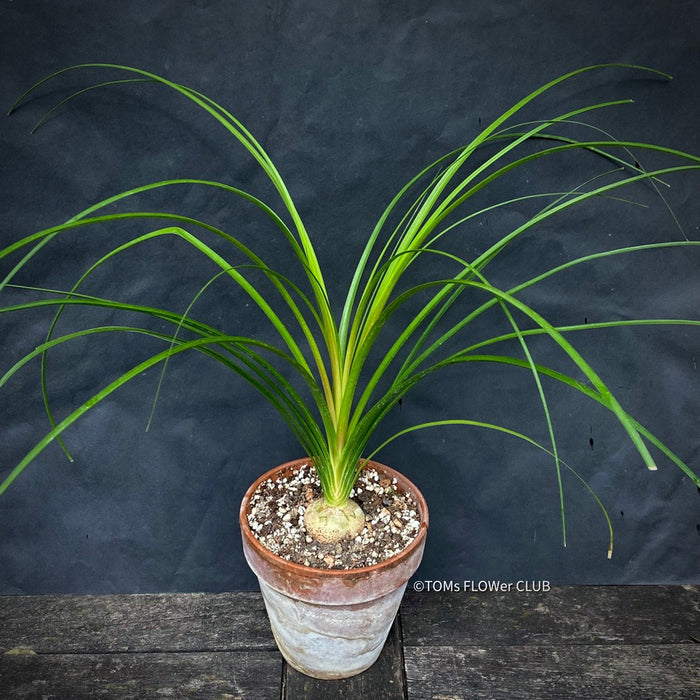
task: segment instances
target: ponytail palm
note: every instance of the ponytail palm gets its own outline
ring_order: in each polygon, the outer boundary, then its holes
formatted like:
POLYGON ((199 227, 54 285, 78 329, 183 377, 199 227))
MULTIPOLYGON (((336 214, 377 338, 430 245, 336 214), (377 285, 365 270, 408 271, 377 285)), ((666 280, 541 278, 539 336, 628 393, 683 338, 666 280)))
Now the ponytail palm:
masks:
MULTIPOLYGON (((5 478, 0 487, 2 494, 36 456, 88 410, 148 368, 160 366, 163 373, 170 357, 195 350, 248 381, 274 406, 313 461, 322 486, 325 507, 344 509, 364 463, 395 437, 426 427, 457 424, 493 430, 525 440, 550 456, 559 480, 563 537, 567 541, 560 471, 571 468, 561 460, 545 390, 545 379, 562 384, 608 409, 620 423, 649 469, 656 469, 650 446, 664 454, 700 486, 696 473, 628 413, 569 338, 574 333, 629 324, 700 324, 698 319, 647 319, 558 327, 522 300, 522 292, 577 266, 624 254, 683 246, 696 255, 699 241, 682 240, 597 251, 503 287, 490 280, 490 264, 536 226, 594 198, 622 199, 621 189, 643 182, 659 193, 667 174, 700 169, 700 158, 681 151, 645 143, 621 141, 584 122, 586 116, 630 101, 620 100, 591 104, 539 121, 517 122, 518 113, 549 91, 579 75, 613 66, 589 66, 556 78, 523 98, 482 130, 468 144, 441 157, 410 180, 388 205, 368 238, 339 313, 331 306, 328 287, 311 239, 285 183, 266 151, 245 126, 222 106, 193 89, 140 69, 108 64, 85 64, 64 69, 35 84, 18 102, 13 110, 34 90, 72 70, 101 69, 126 76, 90 86, 66 98, 59 105, 90 90, 123 83, 146 82, 161 84, 193 103, 249 153, 273 186, 279 200, 274 205, 229 183, 198 179, 175 179, 138 186, 97 203, 63 223, 22 238, 0 252, 13 266, 0 285, 34 294, 31 299, 0 308, 3 314, 44 307, 56 309, 44 343, 12 365, 0 379, 0 387, 33 358, 43 362, 51 349, 79 338, 116 333, 141 333, 162 342, 162 348, 107 385, 61 420, 54 418, 45 384, 42 388, 51 429, 5 478), (441 370, 468 362, 521 368, 531 375, 549 437, 545 445, 507 426, 483 422, 472 416, 453 416, 406 428, 378 445, 373 442, 378 424, 409 390, 441 370), (184 313, 85 294, 80 287, 93 272, 106 267, 119 255, 153 239, 175 238, 212 264, 212 272, 184 313), (205 188, 253 204, 290 246, 304 283, 265 260, 264 251, 255 251, 215 223, 173 212, 118 210, 151 191, 177 188, 205 188), (140 227, 138 235, 106 252, 78 278, 72 288, 56 292, 18 282, 27 264, 50 240, 78 235, 96 225, 128 221, 140 227), (240 328, 221 328, 196 320, 196 302, 214 281, 226 278, 244 292, 269 323, 276 342, 247 336, 240 328), (578 152, 596 157, 602 166, 588 180, 553 191, 515 192, 509 198, 488 198, 504 178, 544 159, 554 159, 578 152), (132 318, 158 319, 159 327, 117 325, 88 327, 59 337, 54 333, 59 316, 72 307, 106 308, 132 318), (489 212, 523 204, 534 207, 532 215, 472 256, 454 251, 465 239, 464 252, 479 244, 473 224, 489 212), (545 336, 576 368, 572 375, 536 362, 529 347, 532 337, 545 336), (504 318, 508 331, 476 340, 469 332, 479 318, 493 310, 504 318), (646 152, 664 163, 648 171, 639 164, 646 152)), ((660 72, 638 66, 615 66, 664 77, 660 72)))

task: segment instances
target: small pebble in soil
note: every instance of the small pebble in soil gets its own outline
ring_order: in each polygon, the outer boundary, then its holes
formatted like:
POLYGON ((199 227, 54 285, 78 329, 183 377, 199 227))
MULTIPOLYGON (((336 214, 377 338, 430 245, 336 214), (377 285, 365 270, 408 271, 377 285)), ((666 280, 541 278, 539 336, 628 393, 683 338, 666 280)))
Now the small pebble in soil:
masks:
POLYGON ((304 526, 303 516, 308 502, 321 495, 320 483, 312 464, 305 464, 288 477, 275 481, 269 479, 263 482, 252 496, 248 522, 255 537, 271 552, 289 561, 318 568, 337 569, 350 569, 377 564, 399 553, 414 540, 419 531, 420 517, 415 501, 397 487, 395 481, 371 468, 363 470, 350 496, 359 504, 365 513, 365 527, 355 538, 331 544, 321 544, 308 535, 304 526))

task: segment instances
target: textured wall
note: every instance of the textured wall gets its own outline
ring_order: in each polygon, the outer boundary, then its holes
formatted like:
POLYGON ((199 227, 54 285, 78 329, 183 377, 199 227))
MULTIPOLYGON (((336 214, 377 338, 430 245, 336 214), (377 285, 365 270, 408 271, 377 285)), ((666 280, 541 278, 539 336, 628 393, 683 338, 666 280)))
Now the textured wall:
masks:
MULTIPOLYGON (((422 167, 474 137, 480 128, 525 94, 560 73, 592 63, 620 61, 650 65, 675 75, 670 85, 623 69, 577 78, 527 110, 524 119, 562 113, 584 104, 631 96, 636 103, 590 117, 618 137, 653 141, 699 153, 700 6, 695 2, 534 2, 416 1, 266 2, 155 0, 148 2, 4 2, 0 3, 0 87, 4 109, 36 80, 61 67, 90 60, 136 65, 203 91, 233 112, 253 131, 277 164, 317 245, 333 297, 340 307, 354 263, 377 218, 398 188, 422 167)), ((259 472, 300 454, 284 423, 253 390, 206 358, 188 355, 170 363, 151 431, 144 432, 159 374, 152 370, 101 404, 65 434, 74 464, 51 444, 0 499, 0 593, 228 590, 255 587, 242 555, 235 516, 244 490, 259 472)), ((420 578, 461 581, 539 579, 576 583, 700 582, 700 495, 696 487, 662 456, 658 473, 649 473, 613 417, 593 403, 546 382, 562 457, 587 480, 607 507, 615 530, 615 555, 607 561, 607 527, 598 505, 574 477, 564 476, 569 543, 563 548, 553 460, 517 440, 460 427, 415 433, 391 444, 376 458, 406 473, 423 491, 431 509, 431 526, 420 578)), ((60 108, 33 136, 28 130, 56 101, 106 75, 74 73, 42 89, 0 127, 0 245, 63 221, 94 202, 132 186, 171 177, 217 178, 245 188, 279 208, 273 192, 244 151, 181 97, 153 85, 115 86, 87 94, 60 108)), ((699 328, 644 328, 578 333, 572 340, 632 413, 696 469, 700 469, 699 328)), ((553 278, 522 297, 558 325, 646 317, 699 317, 698 248, 616 258, 553 278)), ((603 200, 549 221, 521 242, 489 274, 502 286, 586 253, 641 242, 675 241, 682 235, 653 189, 641 186, 628 195, 649 208, 603 200)), ((411 392, 388 418, 380 437, 416 423, 443 417, 500 421, 546 442, 546 427, 531 375, 519 369, 477 367, 452 370, 411 392)), ((183 310, 214 269, 179 243, 146 245, 90 279, 89 292, 183 310)), ((50 357, 47 383, 57 417, 63 416, 108 381, 162 347, 143 337, 113 337, 79 341, 50 357)), ((250 207, 199 188, 185 188, 140 199, 134 208, 187 212, 227 229, 284 271, 291 260, 285 240, 250 207)), ((39 365, 35 361, 0 389, 0 476, 5 476, 47 429, 40 393, 39 365)), ((17 282, 66 289, 110 244, 150 229, 133 224, 86 229, 49 244, 17 282)), ((232 286, 219 281, 197 304, 197 316, 235 332, 270 337, 260 316, 232 286)), ((578 185, 587 175, 581 163, 564 158, 509 179, 494 194, 502 198, 578 185)), ((0 315, 0 372, 43 340, 51 312, 0 315)), ((454 234, 449 249, 468 257, 532 212, 516 204, 454 234)), ((689 239, 699 237, 698 174, 690 173, 660 189, 689 239)), ((83 311, 64 315, 59 330, 68 332, 80 323, 129 323, 135 320, 83 311)), ((537 361, 571 371, 544 341, 531 343, 537 361)), ((25 299, 21 291, 5 290, 6 302, 25 299)), ((490 329, 476 326, 470 341, 490 329)))

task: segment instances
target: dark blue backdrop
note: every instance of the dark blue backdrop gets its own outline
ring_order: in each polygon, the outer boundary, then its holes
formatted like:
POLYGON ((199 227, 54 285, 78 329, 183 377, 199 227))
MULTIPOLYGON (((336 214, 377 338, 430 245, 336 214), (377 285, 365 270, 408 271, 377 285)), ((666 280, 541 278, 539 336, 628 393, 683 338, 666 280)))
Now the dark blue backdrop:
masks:
MULTIPOLYGON (((94 60, 139 66, 198 89, 227 107, 258 136, 286 180, 314 239, 336 302, 344 295, 357 256, 383 207, 408 178, 439 155, 471 140, 480 127, 535 87, 568 70, 604 60, 647 64, 674 74, 671 84, 619 70, 575 80, 526 113, 532 119, 588 103, 629 96, 637 102, 593 118, 618 137, 659 142, 700 154, 700 5, 693 0, 592 2, 443 0, 388 2, 169 0, 106 2, 4 2, 0 4, 1 89, 4 109, 34 81, 65 65, 94 60)), ((74 464, 52 444, 0 499, 0 593, 179 591, 249 589, 256 585, 242 558, 236 516, 242 493, 258 473, 300 454, 282 422, 253 390, 203 358, 191 356, 171 363, 151 431, 144 431, 159 373, 151 371, 95 409, 66 435, 74 464)), ((564 477, 569 544, 562 546, 555 475, 551 459, 513 439, 458 427, 416 433, 387 447, 378 458, 407 474, 424 492, 431 510, 431 529, 420 579, 544 579, 561 583, 700 582, 700 493, 671 462, 660 457, 658 473, 648 472, 615 420, 594 404, 548 383, 562 455, 591 485, 608 508, 615 530, 615 557, 607 561, 607 526, 593 498, 574 478, 564 477)), ((28 131, 44 110, 94 77, 74 75, 42 90, 0 128, 0 244, 62 221, 99 199, 134 185, 171 177, 220 178, 271 199, 269 188, 244 152, 185 101, 156 86, 114 86, 60 108, 33 136, 28 131)), ((663 330, 644 328, 577 334, 576 345, 629 409, 695 469, 700 468, 699 330, 687 327, 663 330)), ((524 298, 558 324, 646 317, 699 317, 698 249, 618 258, 555 279, 524 298)), ((648 187, 631 194, 650 209, 602 201, 547 223, 493 271, 497 282, 609 246, 679 239, 673 218, 648 187)), ((387 420, 382 436, 422 421, 456 417, 500 421, 546 442, 546 429, 530 375, 518 369, 450 370, 408 396, 387 420)), ((145 247, 94 278, 89 289, 108 297, 136 298, 182 310, 212 272, 179 245, 145 247)), ((56 353, 49 365, 50 391, 58 416, 87 399, 97 388, 156 348, 141 337, 82 342, 56 353)), ((249 208, 194 188, 142 200, 143 207, 184 210, 230 230, 284 268, 287 244, 249 208)), ((5 476, 47 429, 39 388, 39 367, 34 362, 0 392, 0 476, 5 476)), ((143 229, 121 226, 87 231, 47 248, 22 281, 64 289, 113 242, 143 229)), ((226 322, 232 332, 262 333, 263 323, 243 297, 221 283, 197 305, 202 317, 226 322)), ((0 372, 42 341, 51 314, 0 317, 0 372)), ((698 175, 671 178, 664 195, 689 238, 699 238, 698 175)), ((515 195, 565 173, 544 169, 513 182, 515 195)), ((517 207, 490 217, 485 227, 496 234, 522 219, 517 207)), ((466 255, 480 245, 473 232, 454 247, 466 255)), ((539 361, 552 361, 544 344, 533 343, 539 361)), ((80 314, 66 317, 62 331, 73 328, 80 314)))

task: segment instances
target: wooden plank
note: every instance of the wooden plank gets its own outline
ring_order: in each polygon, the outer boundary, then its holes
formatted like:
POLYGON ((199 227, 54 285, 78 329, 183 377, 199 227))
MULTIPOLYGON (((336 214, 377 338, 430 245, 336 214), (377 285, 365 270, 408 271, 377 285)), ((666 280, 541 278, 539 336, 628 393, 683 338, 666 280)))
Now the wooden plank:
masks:
POLYGON ((27 647, 38 653, 100 653, 134 651, 198 651, 271 650, 276 648, 260 593, 239 592, 220 594, 152 594, 84 596, 16 596, 0 597, 0 653, 16 647, 27 647))
POLYGON ((579 700, 691 700, 700 698, 700 644, 659 645, 572 645, 538 645, 485 647, 447 646, 411 647, 404 648, 408 695, 411 700, 480 700, 560 700, 573 697, 579 700))
POLYGON ((64 698, 74 700, 92 700, 99 697, 141 700, 171 698, 184 698, 195 700, 202 698, 269 700, 279 700, 282 671, 281 655, 271 652, 254 651, 249 652, 181 653, 69 654, 5 654, 0 657, 0 697, 16 700, 40 700, 44 698, 64 698))
POLYGON ((505 592, 408 594, 379 661, 364 674, 344 681, 314 681, 286 667, 274 645, 260 593, 0 597, 0 698, 189 697, 281 697, 285 700, 368 697, 377 698, 543 698, 693 698, 700 697, 700 643, 700 591, 699 586, 556 587, 540 593, 505 592))
POLYGON ((592 587, 557 587, 541 592, 424 593, 407 595, 401 608, 408 697, 412 699, 504 698, 549 700, 570 697, 601 700, 607 698, 618 700, 656 698, 691 700, 700 696, 700 645, 693 643, 693 638, 700 638, 700 586, 636 586, 592 587))
POLYGON ((368 698, 375 700, 405 700, 406 696, 400 625, 398 617, 394 622, 386 643, 379 657, 373 666, 363 673, 348 679, 332 681, 324 681, 307 677, 285 664, 282 700, 338 700, 368 698))
POLYGON ((447 593, 407 593, 402 604, 403 639, 406 646, 442 646, 446 640, 463 645, 573 644, 642 644, 691 642, 693 637, 700 639, 700 586, 565 586, 538 593, 519 592, 447 593))

